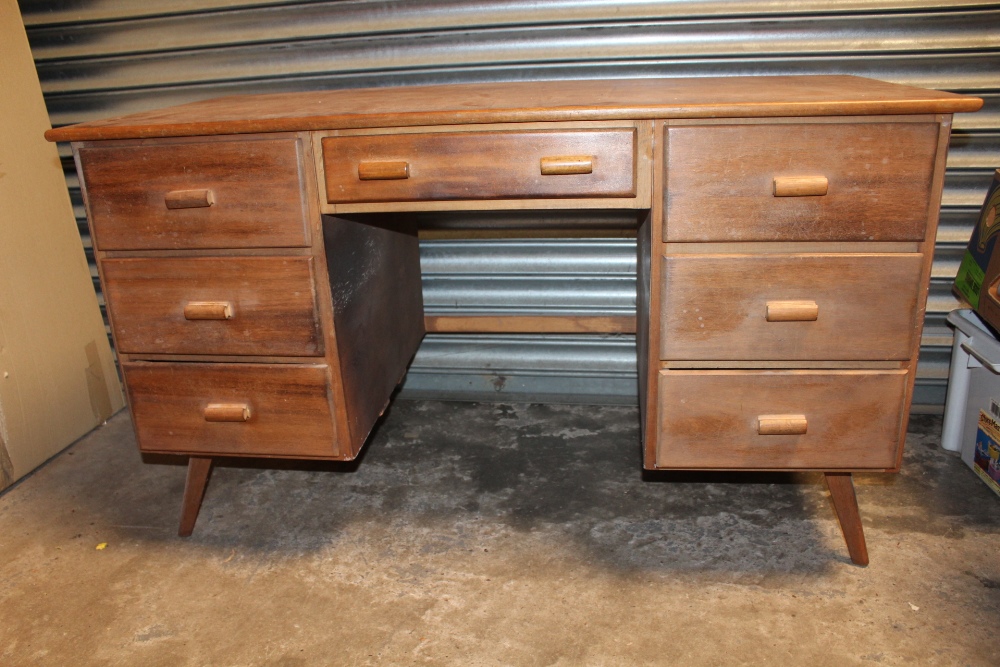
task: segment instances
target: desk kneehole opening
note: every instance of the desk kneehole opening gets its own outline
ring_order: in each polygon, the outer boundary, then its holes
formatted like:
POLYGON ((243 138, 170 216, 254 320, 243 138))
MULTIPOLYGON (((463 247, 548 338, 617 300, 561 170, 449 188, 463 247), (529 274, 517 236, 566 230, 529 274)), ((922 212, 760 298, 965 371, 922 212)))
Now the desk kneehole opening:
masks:
POLYGON ((248 422, 251 417, 251 406, 247 403, 209 403, 204 409, 204 419, 208 422, 222 422, 241 423, 248 422))
POLYGON ((801 414, 783 414, 779 415, 761 415, 757 417, 757 431, 758 435, 803 435, 807 433, 808 423, 806 416, 801 414))

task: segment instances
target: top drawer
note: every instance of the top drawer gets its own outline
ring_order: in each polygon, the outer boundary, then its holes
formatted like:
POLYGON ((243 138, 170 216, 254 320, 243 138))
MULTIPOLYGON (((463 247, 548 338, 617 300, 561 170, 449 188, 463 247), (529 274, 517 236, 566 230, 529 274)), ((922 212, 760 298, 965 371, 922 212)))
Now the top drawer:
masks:
POLYGON ((939 124, 932 122, 820 123, 804 120, 800 123, 684 126, 667 127, 665 210, 665 241, 918 241, 924 239, 938 138, 939 124))
POLYGON ((219 141, 191 143, 145 143, 128 146, 87 145, 79 150, 95 242, 99 250, 276 247, 298 247, 310 245, 298 138, 257 140, 219 141))
POLYGON ((634 128, 602 130, 459 132, 361 136, 325 137, 322 142, 328 203, 396 202, 429 200, 474 200, 544 198, 634 197, 636 193, 636 132, 634 128))

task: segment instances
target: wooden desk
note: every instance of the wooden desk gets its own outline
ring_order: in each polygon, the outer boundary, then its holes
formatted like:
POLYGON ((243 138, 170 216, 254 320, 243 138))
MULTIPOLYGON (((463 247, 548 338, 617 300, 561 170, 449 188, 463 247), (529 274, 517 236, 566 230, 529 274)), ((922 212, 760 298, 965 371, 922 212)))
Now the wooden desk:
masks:
MULTIPOLYGON (((980 99, 844 76, 722 79, 654 79, 438 86, 225 98, 49 131, 49 140, 73 142, 110 318, 141 451, 190 455, 180 534, 192 533, 213 456, 244 456, 349 460, 356 457, 425 334, 415 225, 406 212, 456 210, 616 209, 634 211, 638 233, 637 343, 646 469, 823 470, 854 562, 868 561, 851 472, 899 470, 923 320, 952 113, 979 109, 980 99)), ((527 317, 434 322, 435 331, 627 331, 631 322, 527 317)))

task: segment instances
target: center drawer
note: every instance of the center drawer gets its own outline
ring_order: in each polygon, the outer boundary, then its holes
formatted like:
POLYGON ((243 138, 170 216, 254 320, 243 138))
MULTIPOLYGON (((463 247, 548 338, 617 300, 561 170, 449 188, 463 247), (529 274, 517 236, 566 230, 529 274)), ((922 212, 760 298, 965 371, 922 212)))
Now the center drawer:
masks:
POLYGON ((902 360, 910 358, 914 337, 920 334, 917 318, 923 255, 915 253, 867 254, 804 253, 800 254, 718 255, 674 254, 663 257, 660 357, 664 360, 902 360))
POLYGON ((142 354, 259 355, 264 356, 320 356, 324 349, 315 293, 313 262, 311 257, 194 257, 190 258, 135 258, 105 259, 102 264, 105 292, 118 350, 125 353, 142 354))
POLYGON ((636 196, 636 130, 631 128, 597 130, 465 132, 326 137, 321 141, 328 203, 399 202, 425 200, 464 200, 546 198, 629 197, 636 196))
POLYGON ((895 469, 897 461, 907 370, 786 370, 778 371, 750 370, 664 370, 660 372, 656 466, 661 468, 754 469, 895 469))

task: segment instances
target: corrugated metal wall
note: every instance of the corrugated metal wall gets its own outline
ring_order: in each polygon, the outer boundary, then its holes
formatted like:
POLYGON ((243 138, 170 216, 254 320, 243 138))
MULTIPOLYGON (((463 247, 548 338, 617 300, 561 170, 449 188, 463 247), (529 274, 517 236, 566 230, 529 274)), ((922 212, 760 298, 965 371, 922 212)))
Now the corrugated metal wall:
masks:
MULTIPOLYGON (((815 0, 802 2, 722 0, 631 1, 623 0, 449 0, 296 2, 277 0, 21 0, 21 6, 53 125, 61 125, 228 94, 306 90, 415 83, 613 77, 844 73, 983 96, 987 102, 981 113, 956 117, 915 404, 931 410, 943 403, 951 336, 943 316, 956 305, 949 288, 993 169, 1000 166, 1000 7, 986 3, 907 0, 815 0)), ((634 313, 634 240, 620 235, 593 239, 431 239, 421 243, 427 311, 442 313, 525 312, 622 315, 634 313)), ((602 402, 634 402, 636 390, 633 336, 471 336, 431 335, 425 341, 408 376, 404 393, 474 398, 581 398, 602 402)), ((85 246, 89 246, 78 186, 67 147, 62 152, 85 246)))

